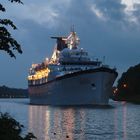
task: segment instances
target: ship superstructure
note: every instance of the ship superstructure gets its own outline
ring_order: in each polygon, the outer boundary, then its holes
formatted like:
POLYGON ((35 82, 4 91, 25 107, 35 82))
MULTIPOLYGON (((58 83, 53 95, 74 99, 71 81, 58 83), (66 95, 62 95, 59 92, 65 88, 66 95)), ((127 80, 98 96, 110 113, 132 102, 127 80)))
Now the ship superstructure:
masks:
POLYGON ((79 47, 80 40, 76 33, 77 32, 72 31, 68 37, 51 37, 57 40, 55 47, 51 58, 46 58, 45 61, 40 64, 32 64, 29 74, 28 79, 29 90, 30 96, 30 103, 35 104, 41 104, 64 105, 87 104, 108 104, 109 97, 111 93, 113 83, 117 76, 117 73, 115 69, 110 69, 107 65, 103 65, 102 62, 97 59, 93 59, 89 56, 88 52, 83 49, 79 47))

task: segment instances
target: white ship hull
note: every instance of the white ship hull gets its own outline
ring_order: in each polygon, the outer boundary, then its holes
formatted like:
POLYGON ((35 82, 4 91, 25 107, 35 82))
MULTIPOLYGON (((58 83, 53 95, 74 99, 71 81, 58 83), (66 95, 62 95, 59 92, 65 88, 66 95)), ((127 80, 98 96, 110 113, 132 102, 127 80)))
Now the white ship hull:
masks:
POLYGON ((56 78, 56 79, 40 85, 29 86, 30 99, 30 103, 32 104, 41 105, 79 105, 92 104, 103 105, 107 105, 109 101, 109 96, 111 95, 112 91, 112 87, 115 80, 117 76, 117 72, 111 69, 107 68, 96 68, 98 69, 90 70, 86 70, 81 72, 77 72, 56 78))

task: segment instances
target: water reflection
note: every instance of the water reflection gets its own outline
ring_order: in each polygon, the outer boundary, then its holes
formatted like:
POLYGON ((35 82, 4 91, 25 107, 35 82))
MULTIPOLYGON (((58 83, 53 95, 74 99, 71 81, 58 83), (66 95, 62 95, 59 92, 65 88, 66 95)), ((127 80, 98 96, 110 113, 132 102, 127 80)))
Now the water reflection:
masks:
MULTIPOLYGON (((98 108, 90 107, 92 108, 86 107, 61 107, 39 106, 29 106, 29 131, 33 132, 36 136, 37 136, 38 140, 91 140, 95 139, 100 140, 108 139, 115 140, 128 140, 129 137, 131 137, 135 140, 139 139, 140 137, 138 129, 140 128, 140 124, 135 124, 136 129, 135 131, 130 128, 129 128, 131 121, 129 120, 131 116, 128 111, 127 109, 128 105, 124 102, 118 104, 118 102, 114 103, 114 108, 98 108), (133 132, 138 135, 137 136, 137 137, 130 133, 128 132, 133 132)), ((136 121, 137 123, 137 120, 133 120, 134 122, 136 121)))
POLYGON ((123 108, 123 139, 126 140, 127 140, 127 133, 126 126, 127 122, 126 124, 127 116, 127 109, 126 102, 122 102, 124 103, 123 108))
POLYGON ((65 107, 59 108, 61 107, 39 106, 32 106, 27 103, 30 102, 26 99, 1 99, 0 102, 1 112, 7 112, 17 119, 20 123, 24 125, 25 127, 24 131, 30 131, 34 133, 38 138, 38 140, 140 140, 140 105, 136 105, 124 102, 115 102, 113 101, 109 103, 113 106, 108 108, 96 107, 65 107), (25 129, 29 127, 29 130, 25 129))
POLYGON ((49 133, 50 124, 49 122, 50 118, 48 117, 50 117, 49 112, 50 111, 46 110, 48 108, 44 108, 40 106, 29 106, 29 131, 33 132, 39 140, 46 140, 50 138, 48 137, 47 137, 49 133))
POLYGON ((121 102, 122 106, 121 110, 117 109, 114 109, 114 139, 117 140, 121 137, 121 139, 126 140, 127 140, 127 107, 126 102, 121 102), (120 112, 121 111, 121 114, 120 112))
POLYGON ((40 140, 51 140, 49 139, 56 140, 65 140, 65 139, 69 140, 80 139, 84 139, 84 133, 85 117, 85 113, 81 108, 80 110, 69 108, 56 108, 45 106, 29 106, 29 131, 33 132, 37 137, 40 140), (75 134, 75 136, 72 135, 75 134))

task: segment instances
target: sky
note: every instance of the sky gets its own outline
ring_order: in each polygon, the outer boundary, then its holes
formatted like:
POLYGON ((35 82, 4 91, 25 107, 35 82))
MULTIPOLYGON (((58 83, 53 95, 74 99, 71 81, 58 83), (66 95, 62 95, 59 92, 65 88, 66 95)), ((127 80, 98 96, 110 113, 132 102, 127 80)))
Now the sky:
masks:
POLYGON ((17 59, 11 58, 4 51, 0 51, 0 85, 5 85, 10 87, 23 88, 27 88, 28 86, 27 81, 28 71, 32 63, 41 63, 46 57, 50 57, 52 53, 55 41, 50 38, 51 36, 68 35, 70 31, 71 26, 74 25, 76 31, 80 39, 80 46, 89 52, 92 57, 98 58, 102 61, 105 56, 105 63, 112 67, 116 67, 120 77, 122 73, 126 71, 129 67, 140 63, 140 0, 40 0, 42 1, 34 0, 23 0, 24 5, 18 4, 12 4, 5 0, 1 0, 1 2, 6 8, 6 13, 1 13, 0 18, 11 18, 19 29, 15 31, 11 31, 13 36, 22 45, 23 54, 21 55, 15 52, 17 59))

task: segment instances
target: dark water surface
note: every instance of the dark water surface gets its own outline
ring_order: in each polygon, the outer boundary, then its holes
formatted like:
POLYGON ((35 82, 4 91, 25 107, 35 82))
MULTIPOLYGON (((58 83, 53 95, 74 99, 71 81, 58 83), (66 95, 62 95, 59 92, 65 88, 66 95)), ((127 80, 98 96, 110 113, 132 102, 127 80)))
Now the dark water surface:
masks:
POLYGON ((68 107, 48 106, 41 106, 29 105, 29 99, 0 99, 0 111, 4 112, 8 112, 25 126, 24 133, 28 131, 33 132, 38 138, 38 140, 140 140, 140 105, 135 105, 130 103, 122 102, 118 102, 110 101, 110 106, 103 106, 105 107, 97 106, 72 106, 68 107))

